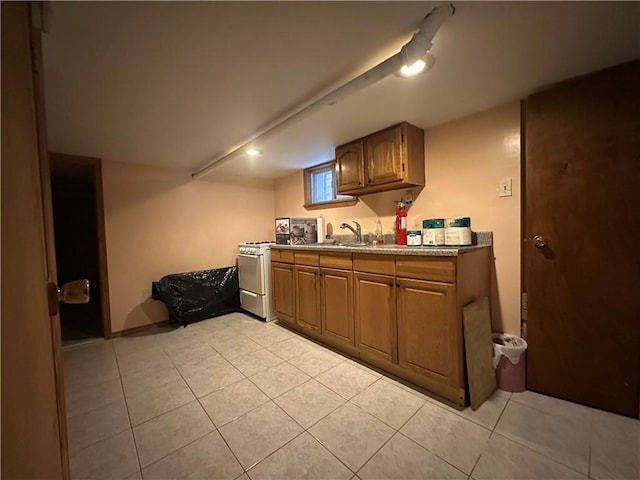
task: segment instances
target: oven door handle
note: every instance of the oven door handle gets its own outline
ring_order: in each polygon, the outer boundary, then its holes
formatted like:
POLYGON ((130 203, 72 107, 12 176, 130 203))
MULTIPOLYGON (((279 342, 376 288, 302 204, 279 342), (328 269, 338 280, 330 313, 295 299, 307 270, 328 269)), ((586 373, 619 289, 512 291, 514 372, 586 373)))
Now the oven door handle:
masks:
POLYGON ((254 297, 254 298, 259 296, 258 294, 251 292, 247 290, 243 290, 244 293, 250 296, 254 297))
POLYGON ((239 257, 243 257, 256 259, 262 256, 261 254, 238 254, 239 257))

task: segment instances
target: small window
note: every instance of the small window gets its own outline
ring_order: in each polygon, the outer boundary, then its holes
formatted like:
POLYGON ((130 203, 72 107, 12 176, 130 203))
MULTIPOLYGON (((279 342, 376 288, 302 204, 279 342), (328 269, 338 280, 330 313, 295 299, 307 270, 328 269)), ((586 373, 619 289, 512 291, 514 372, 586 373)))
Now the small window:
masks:
POLYGON ((336 160, 308 168, 304 170, 305 208, 310 209, 314 209, 327 208, 331 206, 340 206, 355 205, 357 202, 357 198, 346 195, 338 195, 336 185, 335 170, 336 160))

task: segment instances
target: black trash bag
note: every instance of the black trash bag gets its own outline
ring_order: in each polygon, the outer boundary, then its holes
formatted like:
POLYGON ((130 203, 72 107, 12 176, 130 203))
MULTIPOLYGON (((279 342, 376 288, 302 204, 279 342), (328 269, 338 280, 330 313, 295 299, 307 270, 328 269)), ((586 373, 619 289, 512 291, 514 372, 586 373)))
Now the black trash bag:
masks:
POLYGON ((182 273, 166 275, 157 282, 152 282, 152 299, 164 302, 169 312, 171 321, 185 326, 189 323, 240 310, 239 284, 237 266, 223 268, 182 273))

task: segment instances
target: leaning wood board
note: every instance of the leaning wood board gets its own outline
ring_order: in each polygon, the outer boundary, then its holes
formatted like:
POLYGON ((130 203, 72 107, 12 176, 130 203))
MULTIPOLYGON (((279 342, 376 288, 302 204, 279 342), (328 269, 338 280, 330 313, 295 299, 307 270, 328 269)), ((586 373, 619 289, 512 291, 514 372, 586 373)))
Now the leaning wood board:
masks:
POLYGON ((491 331, 491 323, 488 298, 485 297, 464 307, 463 313, 465 346, 470 398, 472 410, 477 410, 482 404, 496 389, 496 377, 492 362, 493 354, 493 345, 491 331))

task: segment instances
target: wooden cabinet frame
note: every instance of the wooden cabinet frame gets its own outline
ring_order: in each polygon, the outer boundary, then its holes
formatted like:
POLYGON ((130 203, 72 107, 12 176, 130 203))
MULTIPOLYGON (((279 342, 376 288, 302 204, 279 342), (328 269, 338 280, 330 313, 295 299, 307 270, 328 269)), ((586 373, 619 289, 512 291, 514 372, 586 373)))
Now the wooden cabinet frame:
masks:
POLYGON ((336 178, 338 194, 359 195, 426 185, 425 184, 424 131, 416 126, 403 122, 340 146, 336 148, 336 178))

